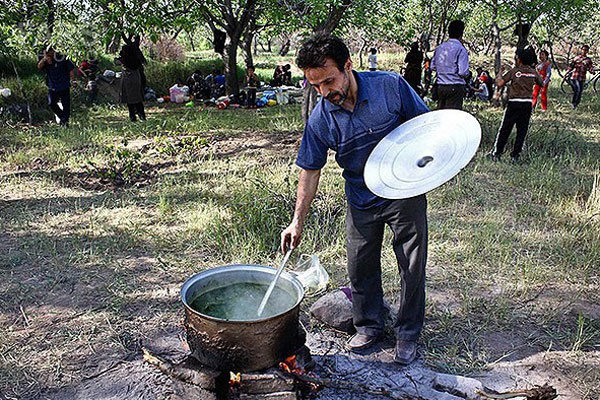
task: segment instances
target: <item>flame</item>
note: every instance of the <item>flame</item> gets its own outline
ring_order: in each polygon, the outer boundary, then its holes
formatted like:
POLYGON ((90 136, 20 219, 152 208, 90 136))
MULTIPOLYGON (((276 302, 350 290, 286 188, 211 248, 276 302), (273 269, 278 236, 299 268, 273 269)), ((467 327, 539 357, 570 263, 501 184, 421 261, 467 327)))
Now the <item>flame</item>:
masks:
POLYGON ((230 372, 230 376, 229 383, 231 387, 235 387, 240 385, 241 383, 241 373, 236 373, 230 372))
POLYGON ((306 374, 306 373, 305 369, 296 362, 296 355, 292 355, 287 358, 282 362, 279 363, 279 368, 287 373, 292 374, 298 374, 302 375, 306 374))

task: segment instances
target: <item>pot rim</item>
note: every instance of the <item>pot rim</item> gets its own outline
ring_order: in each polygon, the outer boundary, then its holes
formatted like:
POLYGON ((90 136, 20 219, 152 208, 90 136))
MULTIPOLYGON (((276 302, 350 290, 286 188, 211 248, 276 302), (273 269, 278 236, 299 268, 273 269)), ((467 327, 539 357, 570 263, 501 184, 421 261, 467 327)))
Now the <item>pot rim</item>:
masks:
POLYGON ((180 290, 180 299, 187 310, 196 315, 209 320, 222 323, 241 324, 250 324, 259 323, 280 317, 297 308, 305 297, 305 291, 301 282, 292 274, 286 271, 282 271, 280 278, 284 278, 291 282, 294 287, 298 290, 299 295, 297 300, 294 305, 287 310, 283 312, 269 317, 250 320, 232 320, 220 318, 201 313, 192 308, 188 303, 185 297, 191 286, 200 278, 208 277, 225 271, 246 270, 252 270, 270 273, 274 275, 277 269, 271 267, 255 264, 230 264, 227 265, 211 268, 193 275, 185 281, 180 290), (247 267, 241 269, 238 267, 247 267))

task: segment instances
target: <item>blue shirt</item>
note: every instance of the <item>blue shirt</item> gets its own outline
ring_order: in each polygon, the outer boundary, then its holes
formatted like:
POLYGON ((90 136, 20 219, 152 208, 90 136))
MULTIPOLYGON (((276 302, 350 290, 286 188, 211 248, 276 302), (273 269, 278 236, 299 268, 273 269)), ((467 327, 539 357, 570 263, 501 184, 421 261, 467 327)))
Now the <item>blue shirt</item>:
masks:
POLYGON ((390 201, 374 195, 366 186, 363 176, 364 167, 371 152, 380 141, 391 131, 402 123, 429 110, 421 99, 404 79, 396 73, 375 71, 371 72, 353 72, 359 88, 355 107, 352 112, 323 99, 318 102, 305 127, 296 164, 305 170, 319 170, 326 164, 328 148, 336 151, 336 161, 343 169, 343 176, 346 181, 345 190, 349 203, 355 208, 366 209, 383 205, 390 201))
POLYGON ((45 64, 43 69, 47 75, 47 82, 48 88, 52 91, 59 91, 68 90, 70 86, 70 72, 75 68, 73 64, 70 60, 66 59, 65 60, 58 62, 55 59, 52 64, 45 64))
POLYGON ((456 39, 451 39, 439 45, 435 50, 431 63, 431 69, 437 72, 437 84, 450 85, 458 84, 465 85, 465 79, 469 74, 469 63, 467 51, 460 41, 456 39))
POLYGON ((225 75, 217 75, 214 79, 216 84, 222 86, 220 85, 225 85, 226 81, 225 75))

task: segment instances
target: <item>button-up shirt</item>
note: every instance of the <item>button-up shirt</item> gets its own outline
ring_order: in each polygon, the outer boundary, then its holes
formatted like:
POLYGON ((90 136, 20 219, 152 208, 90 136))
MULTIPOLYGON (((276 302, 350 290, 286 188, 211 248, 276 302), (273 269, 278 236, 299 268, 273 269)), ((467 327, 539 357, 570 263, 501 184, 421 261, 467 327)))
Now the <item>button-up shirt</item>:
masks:
POLYGON ((465 84, 465 79, 469 74, 469 63, 467 51, 459 40, 452 38, 447 41, 439 45, 435 50, 431 63, 431 69, 437 72, 437 84, 446 85, 465 84))
POLYGON ((404 79, 396 73, 375 71, 371 72, 353 72, 358 86, 357 100, 353 111, 349 111, 326 100, 321 99, 311 114, 305 128, 296 164, 305 170, 319 170, 326 164, 328 148, 336 152, 336 162, 343 168, 343 176, 346 181, 345 190, 349 203, 355 208, 366 209, 383 205, 390 201, 377 196, 369 190, 364 181, 363 173, 366 162, 372 150, 387 134, 402 123, 429 110, 421 99, 404 79))

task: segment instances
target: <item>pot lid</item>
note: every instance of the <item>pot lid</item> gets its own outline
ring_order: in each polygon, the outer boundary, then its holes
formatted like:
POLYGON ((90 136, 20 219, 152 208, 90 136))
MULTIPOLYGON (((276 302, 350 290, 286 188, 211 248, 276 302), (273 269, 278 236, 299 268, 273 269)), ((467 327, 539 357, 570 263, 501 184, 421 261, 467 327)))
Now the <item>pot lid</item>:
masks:
POLYGON ((371 152, 364 169, 364 177, 366 185, 375 194, 386 199, 401 199, 413 197, 431 191, 451 179, 465 167, 477 152, 481 138, 481 128, 479 122, 469 113, 458 110, 437 110, 420 115, 402 124, 390 132, 371 152))

